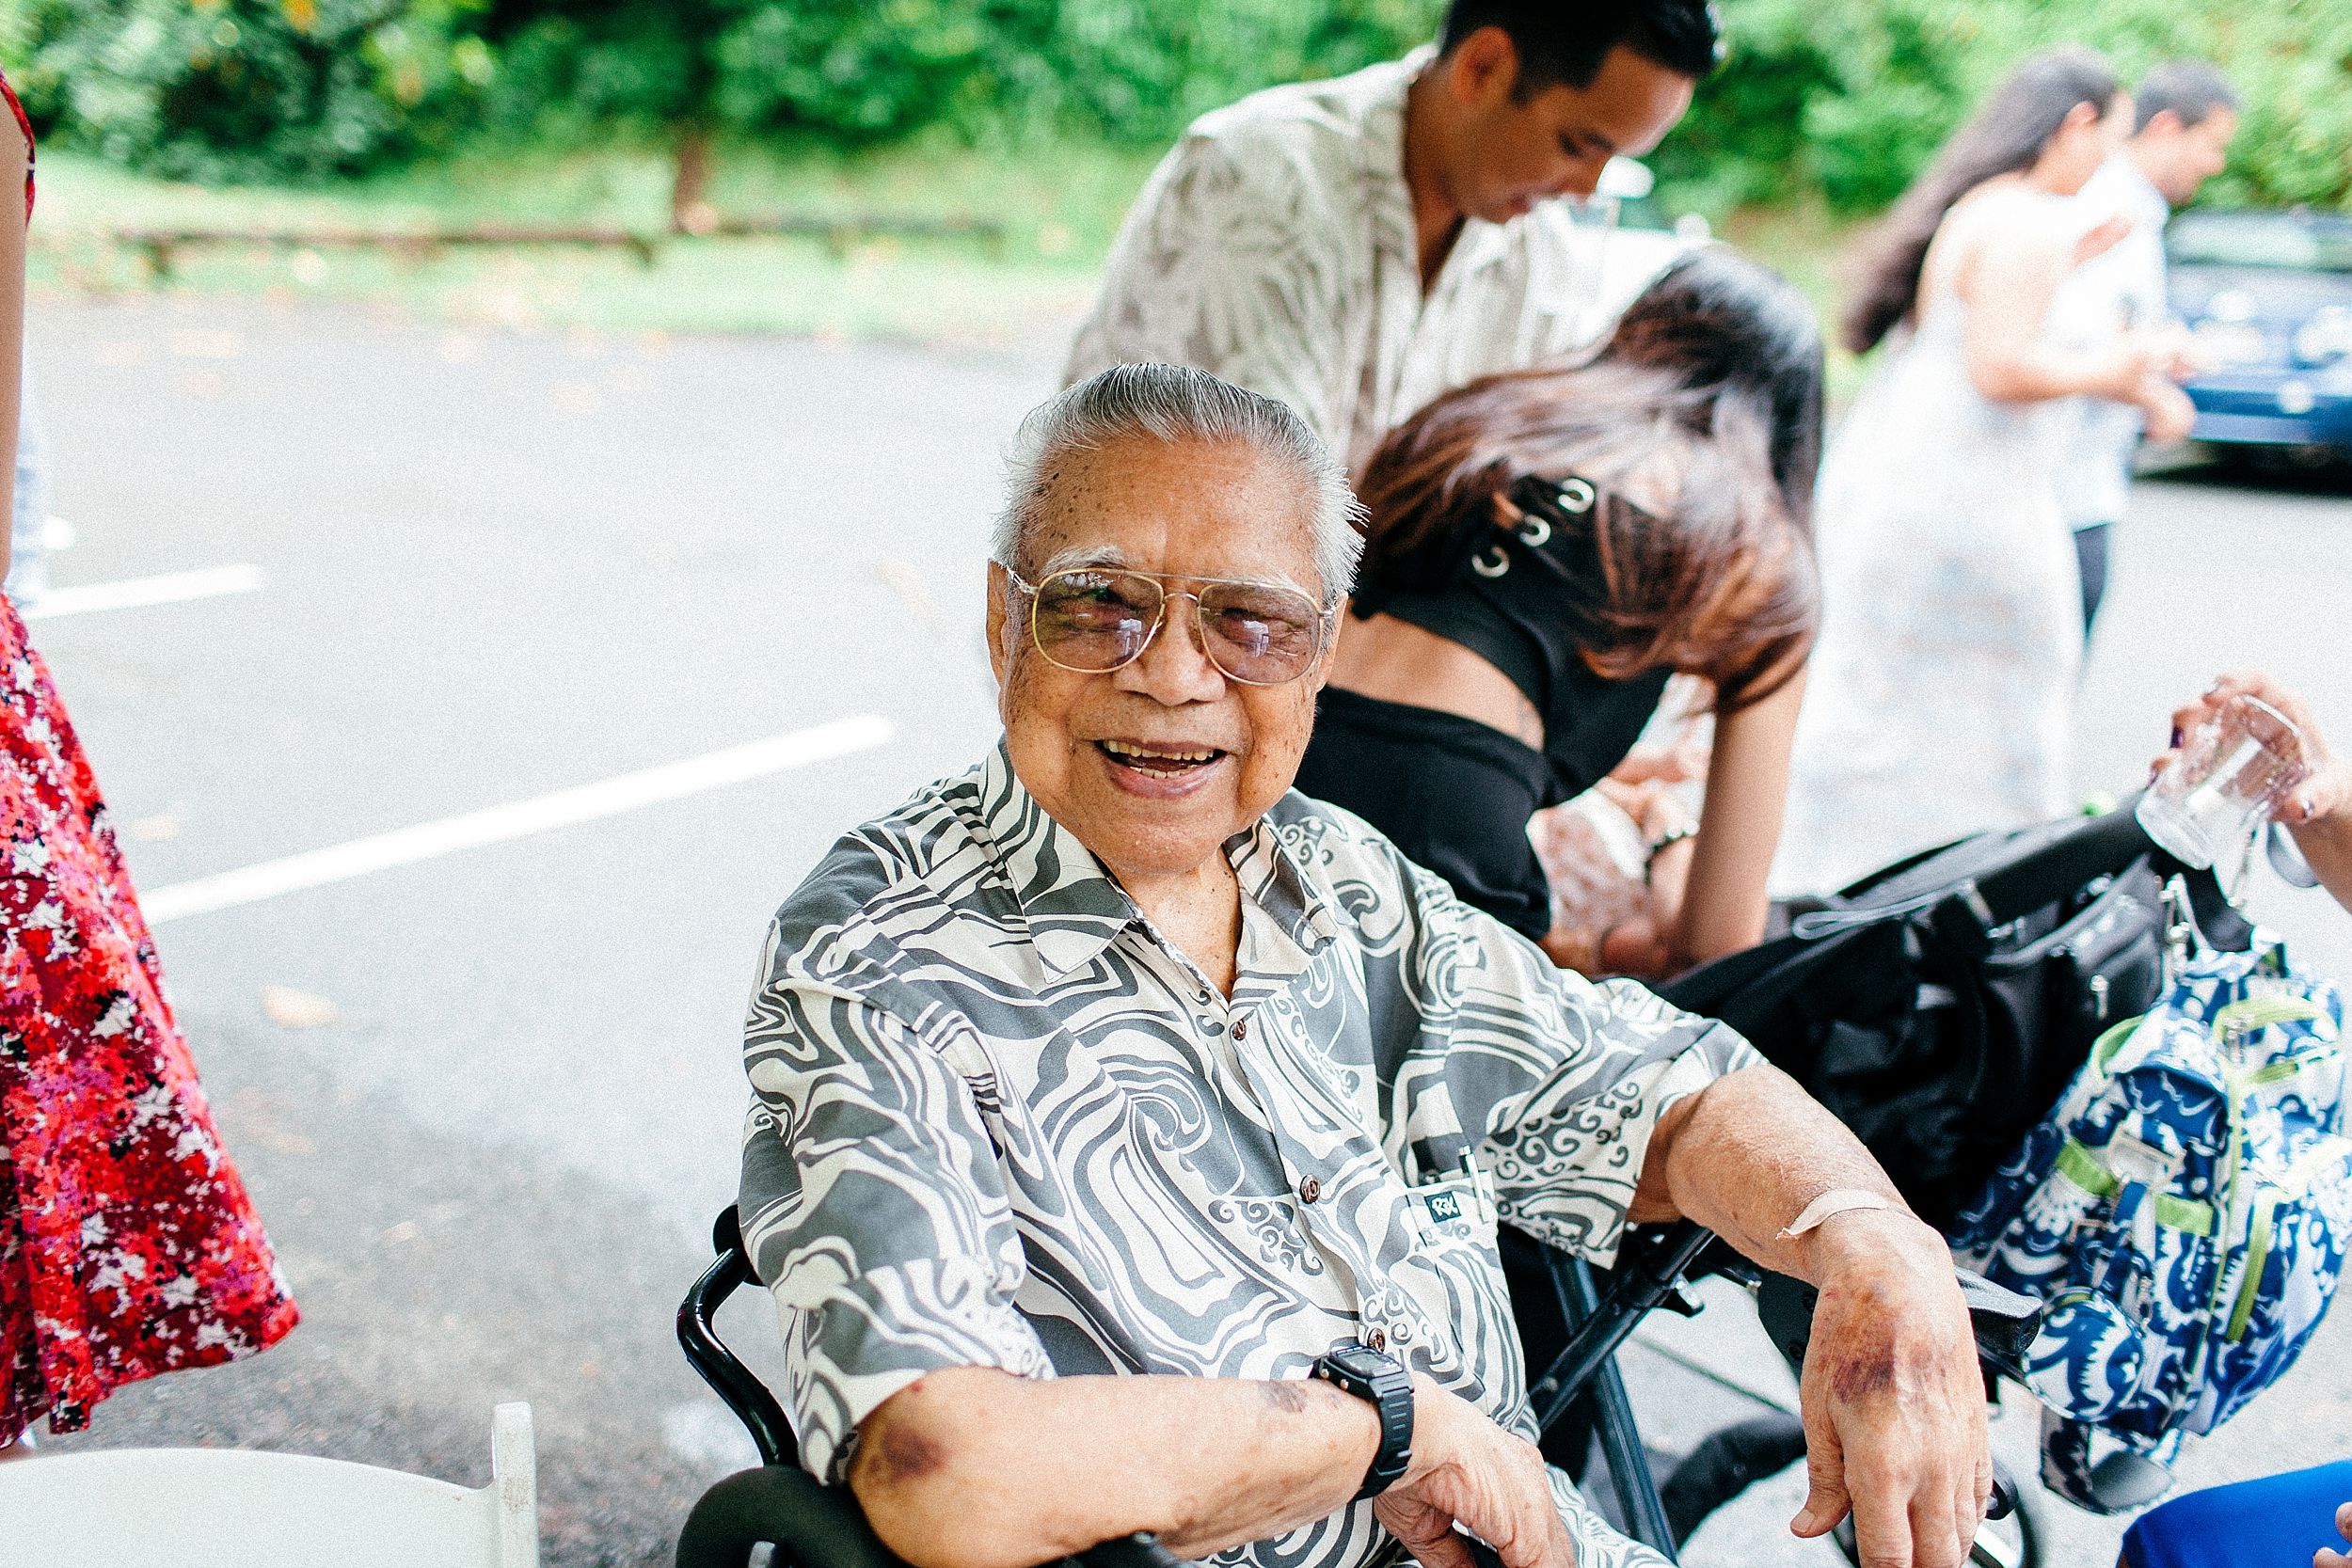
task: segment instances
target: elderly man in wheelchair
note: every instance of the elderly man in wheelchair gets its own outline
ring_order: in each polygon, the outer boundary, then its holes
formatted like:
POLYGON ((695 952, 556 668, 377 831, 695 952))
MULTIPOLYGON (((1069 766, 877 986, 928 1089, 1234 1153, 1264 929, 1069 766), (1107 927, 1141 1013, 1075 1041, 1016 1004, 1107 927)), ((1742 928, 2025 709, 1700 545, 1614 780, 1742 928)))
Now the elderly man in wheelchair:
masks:
POLYGON ((1992 1487, 1982 1380, 1949 1254, 1848 1131, 1732 1033, 1626 983, 1592 985, 1455 897, 1358 820, 1291 793, 1354 562, 1353 506, 1337 465, 1285 406, 1185 369, 1125 365, 1062 394, 1024 425, 988 578, 988 635, 1006 733, 993 755, 844 837, 775 917, 746 1029, 752 1089, 739 1209, 744 1247, 780 1308, 802 1464, 851 1492, 879 1540, 916 1568, 1025 1568, 1141 1531, 1185 1558, 1337 1568, 1411 1555, 1431 1568, 1595 1568, 1661 1560, 1607 1526, 1541 1457, 1495 1237, 1498 1219, 1606 1264, 1630 1224, 1692 1218, 1759 1264, 1819 1289, 1801 1384, 1812 1490, 1792 1528, 1818 1536, 1851 1514, 1866 1564, 1947 1568, 1965 1560, 1992 1487))

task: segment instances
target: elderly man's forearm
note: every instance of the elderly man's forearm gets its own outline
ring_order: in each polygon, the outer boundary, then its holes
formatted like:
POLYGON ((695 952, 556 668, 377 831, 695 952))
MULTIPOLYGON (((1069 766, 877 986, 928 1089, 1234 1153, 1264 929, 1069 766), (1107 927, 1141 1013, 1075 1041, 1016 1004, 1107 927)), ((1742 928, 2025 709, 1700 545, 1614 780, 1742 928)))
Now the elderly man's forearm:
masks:
POLYGON ((1888 1177, 1855 1136, 1776 1067, 1757 1065, 1734 1072, 1669 1109, 1660 1120, 1630 1217, 1644 1223, 1688 1216, 1714 1230, 1742 1254, 1773 1270, 1818 1282, 1820 1264, 1817 1231, 1790 1239, 1782 1233, 1818 1196, 1847 1190, 1877 1195, 1898 1212, 1909 1212, 1888 1177))
POLYGON ((1354 1497, 1378 1444, 1378 1422, 1371 1405, 1324 1382, 1089 1375, 1033 1382, 989 1369, 962 1368, 932 1373, 886 1401, 864 1422, 849 1481, 879 1536, 915 1568, 1028 1568, 1134 1531, 1151 1530, 1180 1556, 1194 1557, 1277 1534, 1326 1516, 1354 1497))

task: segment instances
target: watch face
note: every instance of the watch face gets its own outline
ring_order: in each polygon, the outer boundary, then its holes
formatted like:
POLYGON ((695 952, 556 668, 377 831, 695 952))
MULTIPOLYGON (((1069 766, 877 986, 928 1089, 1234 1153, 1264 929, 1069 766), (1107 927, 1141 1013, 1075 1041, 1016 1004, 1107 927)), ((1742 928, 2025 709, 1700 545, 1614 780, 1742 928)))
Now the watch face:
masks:
POLYGON ((1328 1354, 1328 1359, 1353 1374, 1368 1379, 1387 1370, 1390 1364, 1387 1357, 1361 1345, 1348 1344, 1336 1347, 1328 1354))

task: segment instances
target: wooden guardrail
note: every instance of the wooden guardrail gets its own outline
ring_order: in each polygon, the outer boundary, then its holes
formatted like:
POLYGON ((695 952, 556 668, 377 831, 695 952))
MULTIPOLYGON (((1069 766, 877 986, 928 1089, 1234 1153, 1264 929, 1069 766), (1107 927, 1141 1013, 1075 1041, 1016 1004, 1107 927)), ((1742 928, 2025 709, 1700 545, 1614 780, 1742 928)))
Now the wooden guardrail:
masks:
POLYGON ((168 279, 180 252, 201 245, 298 249, 363 248, 385 250, 422 260, 453 247, 564 246, 627 249, 642 266, 653 265, 663 244, 681 238, 809 237, 843 253, 858 241, 876 238, 976 241, 1001 256, 1006 239, 1003 224, 989 219, 950 215, 830 215, 791 214, 742 219, 719 219, 690 231, 646 233, 616 227, 575 226, 483 225, 428 230, 373 230, 339 228, 137 228, 110 230, 105 236, 115 244, 142 253, 153 279, 168 279))

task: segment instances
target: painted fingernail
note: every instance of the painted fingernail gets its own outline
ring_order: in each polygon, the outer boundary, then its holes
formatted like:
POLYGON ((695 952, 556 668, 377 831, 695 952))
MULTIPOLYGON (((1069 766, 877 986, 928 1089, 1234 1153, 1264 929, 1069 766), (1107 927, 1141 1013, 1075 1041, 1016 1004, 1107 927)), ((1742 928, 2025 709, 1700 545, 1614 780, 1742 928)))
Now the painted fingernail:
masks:
POLYGON ((2170 729, 2169 747, 2176 749, 2183 743, 2183 732, 2177 724, 2170 729))

